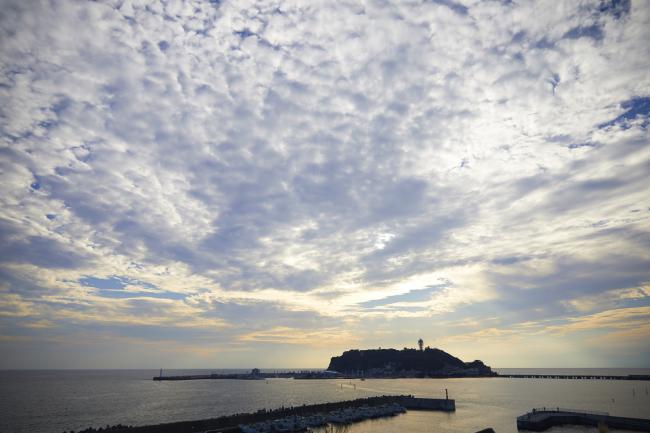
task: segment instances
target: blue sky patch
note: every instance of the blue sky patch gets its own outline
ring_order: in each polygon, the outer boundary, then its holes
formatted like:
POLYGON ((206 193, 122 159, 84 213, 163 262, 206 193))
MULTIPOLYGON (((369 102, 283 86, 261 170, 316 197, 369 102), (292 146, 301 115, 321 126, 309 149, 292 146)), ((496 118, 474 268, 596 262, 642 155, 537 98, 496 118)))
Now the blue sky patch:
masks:
POLYGON ((244 29, 244 30, 232 32, 236 35, 243 39, 247 38, 247 37, 255 35, 255 33, 254 33, 248 29, 244 29))
POLYGON ((618 19, 629 14, 631 9, 631 0, 602 0, 597 10, 601 13, 610 14, 618 19))
POLYGON ((645 117, 645 119, 642 123, 642 127, 646 127, 648 124, 648 116, 650 113, 650 97, 636 97, 621 103, 621 108, 625 110, 625 112, 614 119, 610 121, 603 123, 597 126, 601 129, 618 124, 624 129, 628 129, 627 121, 633 120, 639 117, 645 117))
POLYGON ((79 279, 79 283, 87 287, 91 287, 97 289, 96 294, 101 297, 122 299, 131 298, 147 297, 152 298, 180 300, 185 298, 186 294, 174 292, 158 290, 158 287, 152 284, 122 276, 111 276, 107 278, 101 278, 86 276, 79 279), (153 291, 127 291, 123 289, 127 286, 138 286, 153 291))
POLYGON ((125 291, 121 289, 99 289, 97 295, 102 297, 118 299, 141 298, 153 298, 162 299, 181 300, 185 299, 187 295, 182 293, 166 291, 150 292, 143 292, 145 291, 137 292, 125 291))
POLYGON ((586 147, 590 147, 592 148, 597 146, 597 144, 595 143, 588 142, 584 142, 582 143, 575 143, 569 144, 568 148, 571 149, 577 149, 586 147))
POLYGON ((570 30, 564 34, 563 38, 573 39, 577 39, 585 37, 593 39, 599 41, 603 39, 604 35, 603 29, 599 24, 594 24, 589 26, 581 26, 575 27, 570 30))
POLYGON ((130 282, 120 277, 113 276, 108 278, 84 277, 79 279, 79 283, 84 286, 96 288, 101 290, 108 289, 123 289, 130 282))
POLYGON ((124 276, 111 276, 107 278, 100 278, 89 276, 85 276, 79 279, 79 283, 85 286, 100 289, 110 289, 117 290, 122 289, 128 285, 138 286, 149 289, 158 289, 156 285, 124 276))
POLYGON ((433 285, 422 289, 415 289, 403 294, 389 296, 381 299, 363 302, 359 304, 361 306, 365 308, 373 308, 388 305, 399 302, 424 302, 429 300, 432 294, 445 288, 448 287, 448 284, 441 284, 437 285, 433 285))
POLYGON ((451 0, 433 0, 434 3, 448 7, 456 13, 460 15, 467 15, 468 13, 468 8, 462 4, 451 0))

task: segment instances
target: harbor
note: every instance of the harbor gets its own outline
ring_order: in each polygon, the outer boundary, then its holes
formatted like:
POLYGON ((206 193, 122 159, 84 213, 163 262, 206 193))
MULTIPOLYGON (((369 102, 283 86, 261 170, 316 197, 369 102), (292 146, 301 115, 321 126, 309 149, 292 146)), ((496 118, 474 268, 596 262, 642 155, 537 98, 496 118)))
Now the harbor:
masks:
MULTIPOLYGON (((191 433, 202 432, 219 433, 226 432, 259 433, 305 431, 310 427, 318 427, 330 424, 348 424, 374 418, 395 416, 408 410, 454 412, 455 408, 455 399, 418 398, 411 395, 384 395, 375 397, 361 398, 352 400, 290 407, 283 407, 271 410, 261 409, 252 413, 241 413, 208 419, 141 426, 114 426, 101 430, 116 433, 191 433)), ((100 431, 90 428, 76 433, 91 433, 100 431)))
POLYGON ((298 432, 303 432, 310 428, 322 427, 331 424, 349 424, 375 418, 395 416, 402 413, 406 412, 406 408, 397 402, 393 402, 374 406, 364 405, 355 407, 351 407, 324 413, 319 413, 303 416, 291 416, 282 418, 263 421, 239 426, 241 432, 246 433, 298 432))

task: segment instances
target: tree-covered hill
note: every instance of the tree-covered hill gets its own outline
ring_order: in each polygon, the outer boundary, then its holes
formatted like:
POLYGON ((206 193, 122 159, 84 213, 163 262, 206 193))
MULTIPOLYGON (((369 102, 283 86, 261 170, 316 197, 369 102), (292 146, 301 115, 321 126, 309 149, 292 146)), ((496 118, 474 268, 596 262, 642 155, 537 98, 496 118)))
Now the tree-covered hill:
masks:
POLYGON ((346 351, 340 356, 332 357, 328 369, 342 373, 353 374, 362 374, 370 376, 386 376, 402 374, 440 376, 468 375, 483 376, 493 375, 490 368, 478 360, 467 363, 439 349, 428 348, 420 350, 406 348, 402 350, 390 349, 352 350, 346 351))

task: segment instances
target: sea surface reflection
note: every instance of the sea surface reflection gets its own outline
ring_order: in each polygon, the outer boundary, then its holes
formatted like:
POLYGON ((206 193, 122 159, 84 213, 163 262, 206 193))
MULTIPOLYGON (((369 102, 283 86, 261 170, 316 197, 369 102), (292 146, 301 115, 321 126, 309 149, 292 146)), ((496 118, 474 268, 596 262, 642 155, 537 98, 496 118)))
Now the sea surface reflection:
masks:
MULTIPOLYGON (((456 413, 412 411, 392 418, 367 421, 348 427, 348 433, 437 432, 471 433, 486 427, 493 427, 497 433, 516 433, 515 417, 535 407, 558 407, 605 411, 613 415, 650 418, 650 397, 647 391, 648 382, 634 381, 481 378, 447 379, 369 379, 364 381, 271 379, 258 381, 244 380, 208 380, 169 382, 155 382, 150 379, 159 372, 155 370, 97 370, 69 371, 0 371, 0 432, 25 433, 52 433, 117 424, 141 425, 216 417, 228 414, 330 401, 336 401, 385 394, 411 394, 422 397, 444 397, 444 390, 448 388, 450 397, 456 399, 456 413)), ((224 370, 177 370, 168 374, 202 374, 224 370)), ((579 432, 596 430, 572 427, 551 430, 555 432, 579 432)))

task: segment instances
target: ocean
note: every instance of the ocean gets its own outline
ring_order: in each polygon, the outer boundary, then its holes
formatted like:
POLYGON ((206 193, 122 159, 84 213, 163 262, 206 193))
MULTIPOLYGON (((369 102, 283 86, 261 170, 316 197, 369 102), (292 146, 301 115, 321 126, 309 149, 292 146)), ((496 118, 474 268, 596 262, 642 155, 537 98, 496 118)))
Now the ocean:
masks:
MULTIPOLYGON (((611 415, 650 418, 649 382, 635 381, 480 378, 422 379, 312 380, 275 379, 257 381, 237 380, 153 381, 152 377, 158 375, 158 370, 29 370, 0 371, 0 433, 54 433, 117 424, 140 425, 207 418, 240 412, 350 399, 385 394, 412 394, 416 396, 444 398, 446 388, 456 401, 456 413, 410 411, 393 418, 367 421, 350 426, 346 431, 352 433, 440 432, 469 433, 491 426, 499 433, 516 433, 516 416, 538 407, 556 407, 609 412, 611 415)), ((497 369, 499 373, 524 374, 650 374, 650 369, 497 369)), ((220 373, 239 371, 239 370, 165 370, 165 375, 220 373)), ((552 428, 551 433, 596 431, 581 427, 552 428)))

